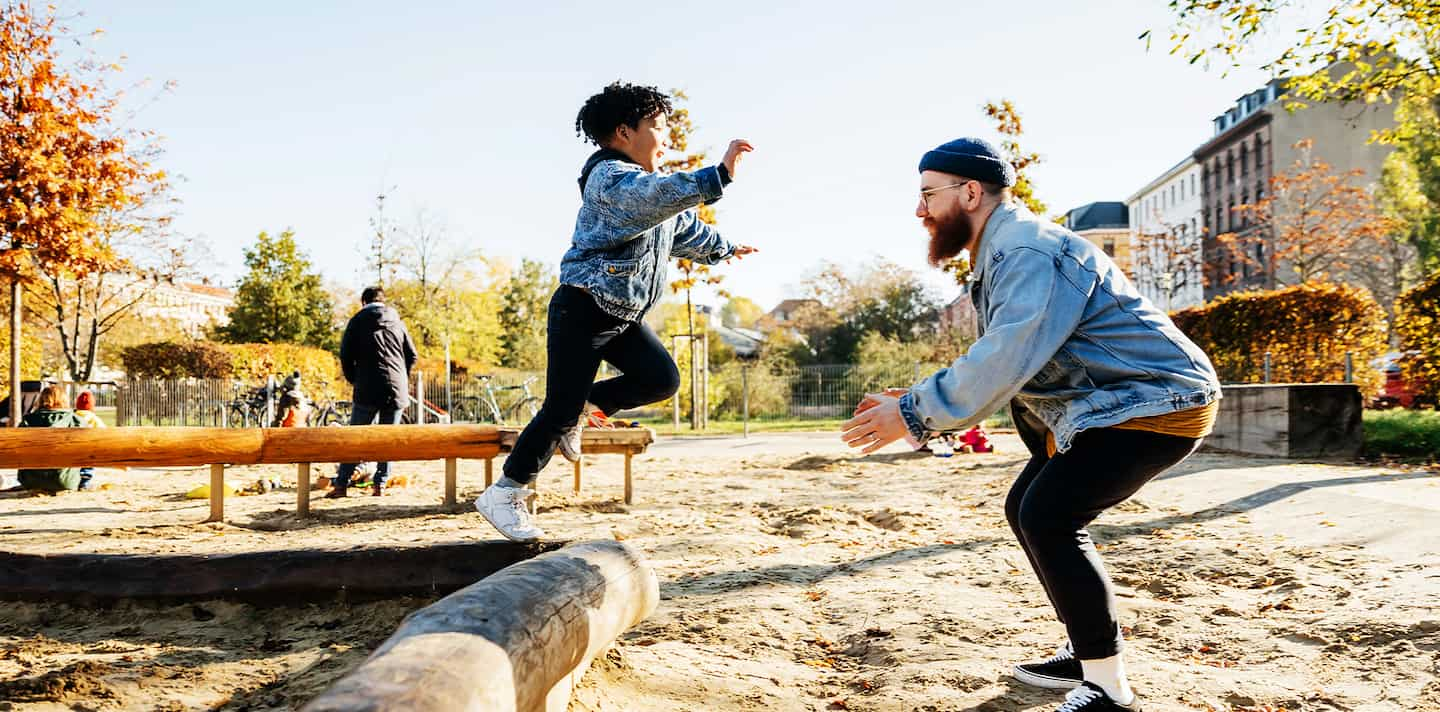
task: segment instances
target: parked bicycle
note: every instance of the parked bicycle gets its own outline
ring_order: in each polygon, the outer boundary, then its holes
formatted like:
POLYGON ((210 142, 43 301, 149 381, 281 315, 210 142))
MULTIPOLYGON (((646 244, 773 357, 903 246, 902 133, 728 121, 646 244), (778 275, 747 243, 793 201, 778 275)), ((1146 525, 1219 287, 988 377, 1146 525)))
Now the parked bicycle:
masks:
POLYGON ((239 428, 255 427, 263 424, 266 416, 267 390, 265 386, 247 387, 238 382, 233 385, 233 398, 222 405, 222 421, 226 427, 239 428))
POLYGON ((327 398, 325 401, 311 400, 311 406, 307 420, 307 425, 311 427, 321 427, 333 425, 349 425, 353 403, 347 400, 340 400, 330 401, 326 395, 328 381, 320 381, 319 393, 321 398, 327 398))
POLYGON ((453 403, 452 422, 465 422, 503 424, 532 419, 541 407, 541 399, 531 394, 529 386, 538 380, 538 376, 527 377, 520 385, 506 386, 496 386, 492 376, 480 376, 482 395, 462 395, 453 403), (506 394, 503 398, 509 398, 509 392, 518 392, 512 401, 502 406, 502 393, 506 394))

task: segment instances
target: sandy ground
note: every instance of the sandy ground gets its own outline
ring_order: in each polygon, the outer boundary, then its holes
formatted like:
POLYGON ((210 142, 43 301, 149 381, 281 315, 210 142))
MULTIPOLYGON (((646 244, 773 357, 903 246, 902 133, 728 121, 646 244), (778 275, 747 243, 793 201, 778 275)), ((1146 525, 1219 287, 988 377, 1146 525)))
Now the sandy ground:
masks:
MULTIPOLYGON (((620 504, 620 457, 597 457, 588 467, 585 494, 570 496, 563 462, 545 472, 542 523, 555 538, 621 538, 645 552, 661 577, 662 607, 591 668, 571 710, 1052 710, 1061 696, 1011 684, 1009 664, 1046 656, 1064 636, 1003 520, 1003 498, 1022 461, 1018 440, 1001 434, 998 454, 938 458, 895 450, 858 458, 829 435, 770 435, 749 438, 667 439, 637 461, 636 504, 620 504)), ((1105 517, 1092 529, 1119 587, 1133 679, 1149 710, 1440 710, 1440 518, 1440 473, 1427 470, 1248 458, 1201 453, 1105 517)), ((59 605, 0 603, 0 710, 291 709, 363 659, 421 599, 354 605, 316 600, 274 609, 219 602, 177 606, 122 605, 99 611, 59 605)), ((205 470, 100 472, 110 490, 48 497, 0 497, 0 546, 19 551, 188 552, 487 538, 493 536, 466 504, 450 512, 439 505, 441 467, 427 463, 401 466, 413 484, 384 499, 317 500, 312 520, 296 520, 291 490, 230 499, 226 525, 200 525, 207 504, 180 495, 208 479, 205 470)), ((294 480, 293 468, 250 468, 234 473, 236 483, 267 475, 294 480)), ((481 463, 462 463, 462 494, 479 493, 481 463)))

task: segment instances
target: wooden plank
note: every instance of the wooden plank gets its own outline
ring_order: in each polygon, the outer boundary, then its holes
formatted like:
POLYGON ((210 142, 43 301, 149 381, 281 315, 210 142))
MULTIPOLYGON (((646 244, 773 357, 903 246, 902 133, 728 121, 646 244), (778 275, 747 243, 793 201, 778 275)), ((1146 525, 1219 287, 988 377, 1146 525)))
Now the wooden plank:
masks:
POLYGON ((445 460, 445 493, 444 504, 448 506, 454 506, 457 502, 458 459, 452 457, 445 460))
POLYGON ((227 554, 195 555, 23 554, 0 552, 0 599, 92 603, 134 599, 171 601, 222 598, 286 605, 309 602, 345 591, 347 595, 384 597, 443 594, 464 587, 507 566, 561 546, 554 542, 526 546, 501 540, 404 547, 352 547, 341 549, 284 549, 227 554))
POLYGON ((485 485, 487 488, 493 484, 493 457, 491 458, 485 458, 485 485))
POLYGON ((581 493, 582 483, 582 459, 577 459, 573 464, 573 492, 577 495, 581 493))
POLYGON ((498 450, 498 434, 493 426, 473 425, 372 425, 323 428, 290 428, 268 429, 259 459, 260 463, 286 463, 290 462, 439 460, 451 457, 476 457, 493 456, 498 450))
POLYGON ((224 476, 225 466, 221 464, 210 464, 210 515, 206 521, 213 522, 224 522, 224 493, 225 487, 224 476))
POLYGON ((499 432, 491 425, 379 425, 332 428, 253 428, 135 427, 92 429, 6 429, 0 432, 0 468, 36 468, 82 466, 188 466, 216 464, 291 464, 303 462, 436 460, 451 457, 490 458, 499 452, 499 432))
POLYGON ((0 429, 0 468, 94 466, 106 467, 127 466, 199 466, 217 463, 238 464, 253 464, 261 450, 265 429, 162 427, 118 427, 114 428, 48 428, 0 429))
POLYGON ((480 710, 528 712, 565 709, 572 689, 595 656, 609 648, 621 633, 650 615, 658 605, 659 591, 654 571, 631 549, 615 541, 597 541, 569 546, 514 565, 411 614, 367 660, 303 708, 303 712, 410 710, 425 712, 480 710))
POLYGON ((297 473, 297 515, 302 517, 310 515, 310 474, 311 463, 298 463, 296 467, 297 473))

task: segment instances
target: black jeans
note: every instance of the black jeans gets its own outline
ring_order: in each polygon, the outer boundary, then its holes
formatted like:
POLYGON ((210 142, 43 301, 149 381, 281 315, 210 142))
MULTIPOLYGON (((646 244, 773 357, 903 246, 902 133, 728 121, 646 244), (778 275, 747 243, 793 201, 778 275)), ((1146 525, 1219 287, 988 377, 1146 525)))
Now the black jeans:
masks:
POLYGON ((547 328, 547 380, 544 404, 519 437, 503 466, 504 476, 521 483, 530 483, 549 461, 562 432, 575 425, 587 400, 607 414, 667 399, 678 390, 680 375, 674 362, 653 331, 642 323, 623 321, 602 311, 588 292, 563 284, 555 293, 549 305, 547 328), (621 371, 622 375, 595 384, 594 379, 602 359, 621 371))
MULTIPOLYGON (((403 413, 402 409, 371 406, 359 403, 354 403, 349 425, 396 425, 402 422, 403 413)), ((351 479, 359 463, 344 463, 339 466, 333 488, 342 490, 348 488, 351 479)), ((373 485, 383 487, 389 473, 389 462, 378 462, 372 480, 373 485)))
POLYGON ((1011 406, 1015 424, 1032 457, 1012 487, 1006 502, 1006 516, 1067 633, 1077 659, 1098 659, 1120 654, 1122 639, 1111 582, 1085 527, 1105 510, 1124 501, 1159 474, 1183 460, 1198 447, 1201 440, 1134 430, 1103 428, 1081 431, 1067 452, 1047 457, 1044 426, 1019 407, 1011 406))

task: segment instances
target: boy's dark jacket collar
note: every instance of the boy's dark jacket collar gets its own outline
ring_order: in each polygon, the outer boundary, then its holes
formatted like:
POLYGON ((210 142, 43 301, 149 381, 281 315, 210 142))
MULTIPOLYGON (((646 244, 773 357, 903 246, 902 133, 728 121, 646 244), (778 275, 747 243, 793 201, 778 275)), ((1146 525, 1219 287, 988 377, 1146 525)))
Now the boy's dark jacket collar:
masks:
POLYGON ((639 166, 639 164, 620 151, 610 148, 601 148, 592 154, 587 160, 578 179, 580 189, 583 193, 588 178, 595 166, 604 161, 611 160, 617 160, 639 166))

